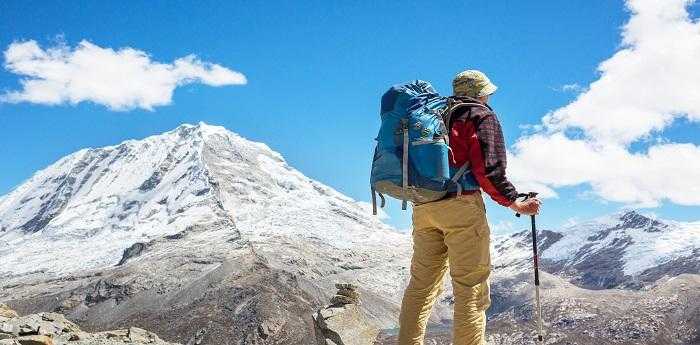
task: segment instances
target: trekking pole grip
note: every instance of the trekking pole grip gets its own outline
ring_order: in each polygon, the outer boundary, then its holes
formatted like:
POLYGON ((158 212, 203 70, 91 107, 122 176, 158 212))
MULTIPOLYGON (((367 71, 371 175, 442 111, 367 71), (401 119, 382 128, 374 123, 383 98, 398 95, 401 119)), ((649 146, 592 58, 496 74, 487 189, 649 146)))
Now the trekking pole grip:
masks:
MULTIPOLYGON (((529 192, 527 193, 520 193, 516 196, 519 197, 517 198, 524 197, 523 201, 525 201, 529 199, 530 198, 534 198, 539 194, 536 192, 529 192)), ((516 213, 515 215, 516 217, 520 217, 521 215, 520 213, 516 213)))

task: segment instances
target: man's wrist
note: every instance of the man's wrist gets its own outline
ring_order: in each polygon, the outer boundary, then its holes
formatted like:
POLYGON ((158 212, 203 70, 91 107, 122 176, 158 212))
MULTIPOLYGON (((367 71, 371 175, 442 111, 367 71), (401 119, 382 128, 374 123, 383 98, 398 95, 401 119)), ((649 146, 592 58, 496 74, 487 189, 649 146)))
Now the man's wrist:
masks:
POLYGON ((512 210, 517 211, 518 211, 517 206, 517 205, 516 201, 511 201, 510 205, 506 206, 512 210))

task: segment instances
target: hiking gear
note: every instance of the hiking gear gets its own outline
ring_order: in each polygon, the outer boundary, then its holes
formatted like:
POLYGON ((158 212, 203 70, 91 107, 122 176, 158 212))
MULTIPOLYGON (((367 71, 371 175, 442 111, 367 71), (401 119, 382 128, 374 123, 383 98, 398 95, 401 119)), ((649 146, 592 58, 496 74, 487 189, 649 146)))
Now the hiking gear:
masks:
MULTIPOLYGON (((540 284, 539 279, 539 273, 538 256, 537 243, 536 220, 536 216, 531 214, 531 229, 532 233, 533 253, 533 260, 535 283, 535 287, 536 303, 537 313, 538 341, 543 342, 542 317, 540 300, 539 287, 540 284)), ((534 192, 519 194, 518 197, 524 197, 523 201, 531 198, 535 198, 538 193, 534 192)), ((520 217, 520 213, 516 213, 516 217, 520 217)))
POLYGON ((413 251, 410 280, 403 297, 399 321, 399 345, 412 345, 423 344, 427 324, 433 305, 442 292, 443 278, 449 268, 454 293, 453 344, 484 344, 486 319, 485 311, 491 304, 488 279, 490 272, 490 232, 486 218, 484 204, 481 193, 472 193, 438 201, 414 206, 413 221, 413 251))
POLYGON ((455 192, 450 192, 446 193, 445 198, 453 198, 459 195, 467 195, 480 192, 479 190, 468 190, 466 191, 462 191, 462 193, 458 194, 455 192))
POLYGON ((451 102, 460 106, 453 105, 450 121, 450 145, 452 156, 452 163, 457 166, 468 163, 470 167, 470 177, 475 178, 479 185, 493 200, 501 205, 508 207, 516 200, 518 194, 515 188, 506 177, 506 169, 507 161, 505 145, 501 126, 496 115, 489 106, 469 97, 451 97, 451 102))
POLYGON ((465 189, 478 189, 475 180, 469 178, 469 167, 466 162, 458 167, 450 166, 448 158, 449 146, 449 135, 443 116, 450 113, 448 106, 448 98, 440 96, 428 82, 418 80, 411 82, 392 86, 382 97, 380 114, 382 120, 373 159, 370 182, 373 202, 373 214, 377 212, 375 192, 384 200, 384 193, 402 201, 402 209, 406 209, 407 202, 422 203, 438 200, 444 197, 446 192, 451 188, 459 193, 465 189))
POLYGON ((487 76, 483 72, 476 70, 466 70, 456 75, 452 83, 453 87, 453 95, 458 96, 465 96, 475 98, 481 97, 493 94, 497 90, 497 86, 493 84, 487 76))

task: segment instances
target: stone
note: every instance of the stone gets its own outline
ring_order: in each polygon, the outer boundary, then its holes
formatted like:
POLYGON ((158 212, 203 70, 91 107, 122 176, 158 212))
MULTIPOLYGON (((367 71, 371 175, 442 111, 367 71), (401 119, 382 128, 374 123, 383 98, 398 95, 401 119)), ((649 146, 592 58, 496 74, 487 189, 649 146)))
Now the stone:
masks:
MULTIPOLYGON (((77 325, 66 319, 64 315, 57 313, 38 313, 14 318, 10 321, 0 322, 0 345, 64 345, 71 344, 96 345, 139 344, 137 345, 154 344, 168 345, 171 344, 161 340, 156 334, 137 327, 99 332, 94 334, 81 331, 77 325)), ((196 344, 202 343, 200 339, 196 344)))
POLYGON ((345 289, 341 289, 336 293, 339 295, 345 296, 357 301, 359 301, 359 294, 358 292, 354 290, 345 289))
POLYGON ((83 303, 83 302, 85 298, 84 296, 76 295, 72 295, 67 299, 62 301, 60 305, 56 308, 56 311, 60 311, 61 312, 73 310, 83 303))
POLYGON ((10 318, 14 318, 19 317, 18 313, 10 308, 10 307, 3 303, 0 303, 0 317, 10 318))
POLYGON ((342 312, 343 308, 339 308, 327 307, 329 308, 324 308, 319 311, 318 314, 318 322, 324 322, 322 321, 330 318, 341 312, 342 312))
POLYGON ((336 344, 351 345, 358 345, 373 344, 379 332, 378 328, 370 323, 370 322, 362 313, 357 305, 351 304, 341 307, 330 307, 319 310, 314 318, 316 325, 321 331, 324 337, 320 345, 336 344))
POLYGON ((111 331, 107 331, 99 333, 97 334, 100 335, 104 335, 107 339, 120 338, 125 338, 129 335, 127 330, 113 330, 111 331))
POLYGON ((40 315, 43 321, 64 321, 66 320, 64 316, 63 315, 58 313, 47 312, 45 313, 41 313, 40 315))
POLYGON ((320 309, 313 316, 316 327, 323 336, 317 339, 318 345, 356 345, 373 344, 379 333, 379 329, 366 318, 358 306, 360 294, 356 290, 356 286, 350 284, 338 283, 334 285, 339 289, 337 294, 331 298, 331 305, 325 308, 320 309))
POLYGON ((351 290, 353 291, 357 290, 357 286, 353 284, 349 283, 336 283, 335 286, 338 290, 351 290))
POLYGON ((157 337, 153 334, 143 329, 135 327, 131 327, 128 331, 128 339, 132 342, 142 342, 146 343, 153 342, 157 337))
POLYGON ((10 334, 14 333, 15 329, 15 328, 12 324, 5 322, 1 323, 0 324, 0 333, 6 333, 10 334))
POLYGON ((30 324, 23 324, 19 326, 19 330, 18 334, 21 335, 28 335, 37 334, 38 332, 38 325, 30 324))
POLYGON ((86 334, 82 332, 79 332, 75 333, 71 333, 69 337, 68 338, 69 341, 73 341, 84 340, 87 338, 86 334))
POLYGON ((22 345, 54 345, 53 341, 50 337, 42 335, 32 335, 30 336, 24 336, 17 339, 18 343, 22 345))
POLYGON ((330 301, 332 305, 342 305, 353 304, 357 304, 357 300, 346 296, 340 295, 336 295, 332 297, 331 301, 330 301))
POLYGON ((51 323, 45 322, 43 322, 39 327, 37 333, 40 335, 58 335, 62 333, 62 327, 58 327, 57 325, 51 323))

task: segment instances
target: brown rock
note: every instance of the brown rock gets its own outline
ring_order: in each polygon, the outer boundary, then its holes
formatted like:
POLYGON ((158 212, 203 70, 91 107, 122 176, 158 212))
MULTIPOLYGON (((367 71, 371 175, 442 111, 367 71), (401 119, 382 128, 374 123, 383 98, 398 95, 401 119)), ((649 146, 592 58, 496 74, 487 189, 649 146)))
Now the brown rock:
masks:
POLYGON ((88 334, 81 331, 80 332, 72 333, 70 335, 68 339, 69 341, 73 341, 84 340, 88 338, 88 334))
POLYGON ((351 298, 355 300, 359 300, 359 294, 357 291, 353 290, 349 290, 341 289, 342 290, 338 290, 337 294, 351 298))
POLYGON ((357 300, 349 297, 347 296, 340 295, 336 295, 331 298, 330 304, 335 305, 342 305, 353 304, 357 304, 357 300))
POLYGON ((59 307, 56 308, 56 311, 65 312, 65 311, 69 311, 74 309, 83 303, 85 297, 77 295, 72 295, 74 296, 71 296, 67 299, 62 301, 59 307))
POLYGON ((111 330, 113 331, 108 331, 97 333, 97 335, 104 335, 107 339, 120 338, 125 338, 129 335, 127 330, 111 330))
POLYGON ((33 335, 29 336, 24 336, 17 339, 18 343, 22 345, 54 345, 54 343, 52 339, 46 336, 42 335, 33 335))
POLYGON ((128 339, 133 342, 140 342, 149 343, 154 341, 158 338, 154 334, 143 329, 135 327, 131 327, 128 331, 128 339))
POLYGON ((336 283, 335 286, 338 290, 351 290, 353 291, 357 290, 357 286, 353 284, 349 283, 336 283))
POLYGON ((10 308, 6 304, 2 303, 0 303, 0 317, 10 318, 14 318, 19 317, 18 313, 10 308))

